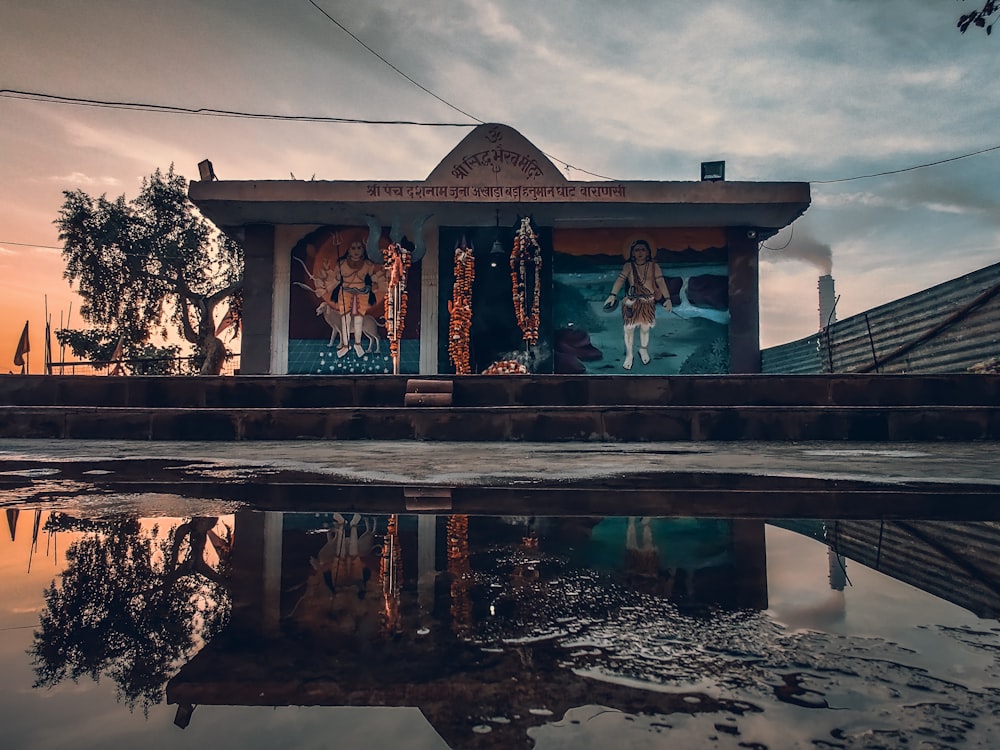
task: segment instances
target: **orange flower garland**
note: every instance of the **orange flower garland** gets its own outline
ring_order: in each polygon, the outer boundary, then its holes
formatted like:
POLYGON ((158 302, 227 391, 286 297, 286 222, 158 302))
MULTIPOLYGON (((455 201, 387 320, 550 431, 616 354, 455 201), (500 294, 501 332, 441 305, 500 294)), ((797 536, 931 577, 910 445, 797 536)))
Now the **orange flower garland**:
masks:
POLYGON ((522 331, 524 341, 529 345, 537 344, 539 335, 541 286, 539 275, 542 263, 541 249, 529 218, 525 217, 521 221, 520 227, 515 237, 513 250, 510 257, 513 301, 518 324, 522 331))
POLYGON ((481 373, 484 375, 513 375, 528 374, 528 367, 524 364, 515 360, 500 360, 492 364, 481 373))
POLYGON ((399 374, 399 351, 407 309, 407 278, 412 258, 410 251, 398 243, 391 243, 383 251, 384 268, 387 281, 386 302, 386 326, 390 347, 390 354, 393 361, 394 374, 399 374))
POLYGON ((472 319, 472 286, 475 276, 475 266, 474 247, 467 245, 464 235, 461 241, 456 245, 454 253, 454 277, 453 298, 448 302, 449 322, 449 339, 448 343, 449 359, 454 365, 456 374, 469 374, 471 370, 469 348, 472 319))

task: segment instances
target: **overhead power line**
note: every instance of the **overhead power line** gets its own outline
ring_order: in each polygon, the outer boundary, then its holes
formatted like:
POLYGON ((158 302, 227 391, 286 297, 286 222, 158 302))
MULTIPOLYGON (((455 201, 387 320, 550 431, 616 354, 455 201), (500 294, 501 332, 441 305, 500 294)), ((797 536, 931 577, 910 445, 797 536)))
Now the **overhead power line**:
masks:
POLYGON ((0 89, 0 97, 81 106, 161 113, 203 116, 288 121, 351 124, 396 125, 406 125, 432 127, 472 127, 471 123, 417 121, 409 120, 381 120, 358 118, 350 118, 316 115, 290 115, 270 113, 259 113, 211 108, 194 108, 172 105, 132 102, 113 101, 65 96, 36 92, 6 89, 0 89))
MULTIPOLYGON (((484 124, 485 121, 453 104, 418 82, 391 62, 352 32, 320 6, 313 0, 305 0, 329 20, 387 66, 408 81, 423 91, 452 109, 480 124, 484 124)), ((573 166, 567 162, 545 152, 541 152, 548 158, 562 165, 567 169, 574 169, 585 174, 602 179, 611 180, 612 178, 573 166)))
MULTIPOLYGON (((282 121, 345 124, 392 125, 431 127, 473 127, 472 123, 401 120, 385 120, 314 115, 258 113, 210 108, 193 108, 176 105, 113 101, 67 96, 38 92, 9 89, 0 89, 0 97, 47 103, 169 114, 282 121)), ((821 180, 805 180, 813 184, 832 184, 893 175, 944 164, 1000 150, 1000 144, 974 151, 934 161, 892 170, 841 178, 821 180)), ((616 179, 577 167, 544 151, 544 155, 567 168, 595 177, 606 180, 616 179)))
POLYGON ((7 245, 25 247, 30 247, 42 249, 63 250, 63 247, 52 246, 40 244, 17 242, 13 242, 0 240, 0 245, 7 245))
POLYGON ((851 177, 825 180, 811 180, 811 184, 827 184, 844 182, 898 174, 943 164, 967 158, 998 150, 1000 150, 1000 145, 997 145, 972 152, 931 162, 898 169, 851 177))
POLYGON ((418 82, 404 72, 357 36, 320 6, 313 0, 306 0, 325 17, 395 72, 423 91, 452 109, 480 124, 484 124, 484 121, 451 103, 418 82))

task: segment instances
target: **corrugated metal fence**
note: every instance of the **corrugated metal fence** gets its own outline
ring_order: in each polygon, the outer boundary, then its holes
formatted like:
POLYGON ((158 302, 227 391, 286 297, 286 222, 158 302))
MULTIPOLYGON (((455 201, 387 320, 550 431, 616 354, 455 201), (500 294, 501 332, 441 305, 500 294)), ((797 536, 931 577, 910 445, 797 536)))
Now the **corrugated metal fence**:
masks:
POLYGON ((908 373, 958 373, 1000 354, 1000 267, 998 263, 832 324, 825 330, 801 340, 762 350, 762 372, 796 374, 865 372, 908 373))

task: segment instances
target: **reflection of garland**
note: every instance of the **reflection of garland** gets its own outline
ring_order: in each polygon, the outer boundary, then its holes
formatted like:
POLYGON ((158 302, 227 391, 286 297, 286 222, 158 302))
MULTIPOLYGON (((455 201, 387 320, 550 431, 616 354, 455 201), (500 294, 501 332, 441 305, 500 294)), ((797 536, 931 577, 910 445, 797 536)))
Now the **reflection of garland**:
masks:
POLYGON ((515 237, 513 250, 510 257, 510 263, 512 282, 513 302, 518 324, 522 331, 524 341, 530 345, 537 344, 539 335, 539 319, 541 286, 539 276, 542 263, 541 249, 529 218, 525 217, 521 221, 520 227, 515 237))
POLYGON ((472 623, 472 609, 470 594, 472 575, 469 557, 469 548, 468 531, 469 523, 467 515, 451 515, 447 522, 447 543, 448 571, 450 579, 452 627, 458 635, 468 631, 472 623))
POLYGON ((461 242, 456 245, 454 253, 454 276, 453 299, 448 302, 449 321, 449 339, 448 344, 449 358, 454 365, 456 374, 470 374, 469 344, 472 319, 472 287, 475 275, 475 267, 474 248, 468 245, 463 235, 461 242))
POLYGON ((380 572, 383 591, 385 620, 384 625, 385 632, 392 634, 400 632, 401 626, 401 620, 399 608, 400 602, 402 568, 398 529, 398 515, 390 515, 388 522, 387 529, 383 542, 383 547, 380 565, 380 572))
POLYGON ((386 302, 386 326, 390 347, 390 352, 393 362, 394 374, 399 374, 399 347, 402 336, 407 308, 407 277, 411 262, 411 252, 398 243, 391 243, 383 250, 384 268, 387 281, 386 302))

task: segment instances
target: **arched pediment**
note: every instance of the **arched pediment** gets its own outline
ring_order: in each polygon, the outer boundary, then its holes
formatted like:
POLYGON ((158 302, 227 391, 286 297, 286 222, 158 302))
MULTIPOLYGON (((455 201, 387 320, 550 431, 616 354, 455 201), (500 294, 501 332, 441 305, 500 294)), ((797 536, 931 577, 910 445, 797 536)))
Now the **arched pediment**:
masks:
POLYGON ((560 171, 539 149, 513 128, 499 123, 487 123, 477 127, 462 140, 438 165, 427 178, 427 185, 496 186, 522 185, 537 186, 553 186, 566 184, 566 180, 560 171))

